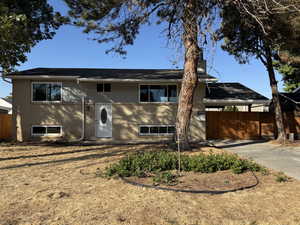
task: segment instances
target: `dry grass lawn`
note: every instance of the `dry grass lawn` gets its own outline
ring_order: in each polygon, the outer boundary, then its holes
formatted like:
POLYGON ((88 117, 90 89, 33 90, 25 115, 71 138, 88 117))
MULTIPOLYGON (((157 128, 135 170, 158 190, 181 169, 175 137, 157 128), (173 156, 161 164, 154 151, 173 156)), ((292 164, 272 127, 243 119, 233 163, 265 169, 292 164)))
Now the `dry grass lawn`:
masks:
POLYGON ((156 224, 176 224, 223 225, 264 224, 275 225, 300 224, 300 182, 295 180, 284 183, 275 183, 275 177, 271 176, 264 180, 254 189, 219 195, 211 195, 179 193, 148 189, 133 186, 124 183, 119 179, 108 180, 97 176, 97 171, 101 170, 130 151, 153 148, 161 148, 161 146, 138 145, 126 146, 30 146, 9 146, 1 145, 0 150, 0 225, 35 224, 46 225, 50 224, 57 225, 97 224, 143 224, 147 225, 156 224))

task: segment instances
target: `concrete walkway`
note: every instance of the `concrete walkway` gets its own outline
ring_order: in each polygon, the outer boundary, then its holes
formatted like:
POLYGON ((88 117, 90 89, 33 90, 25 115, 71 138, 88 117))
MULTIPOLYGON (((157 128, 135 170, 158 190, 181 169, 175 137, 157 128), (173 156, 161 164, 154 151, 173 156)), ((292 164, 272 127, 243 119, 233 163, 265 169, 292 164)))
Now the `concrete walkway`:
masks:
POLYGON ((279 145, 275 145, 267 142, 259 141, 240 141, 224 140, 222 141, 210 141, 214 146, 222 148, 233 152, 243 157, 250 158, 258 163, 274 170, 281 171, 290 176, 300 180, 300 147, 283 147, 279 145))

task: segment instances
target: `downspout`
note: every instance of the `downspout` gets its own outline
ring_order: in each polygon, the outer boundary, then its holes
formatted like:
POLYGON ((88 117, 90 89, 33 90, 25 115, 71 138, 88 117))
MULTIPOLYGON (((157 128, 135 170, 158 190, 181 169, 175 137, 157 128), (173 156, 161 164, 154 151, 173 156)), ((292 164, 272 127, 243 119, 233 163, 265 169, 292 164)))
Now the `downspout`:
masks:
MULTIPOLYGON (((82 117, 81 119, 82 123, 81 136, 79 140, 77 141, 83 141, 85 137, 85 98, 83 95, 81 98, 81 106, 82 114, 81 112, 82 117)), ((80 89, 80 81, 81 80, 77 79, 77 84, 80 89)))
POLYGON ((77 141, 83 141, 85 137, 85 97, 82 97, 81 101, 82 105, 81 103, 82 107, 82 119, 81 117, 82 121, 82 127, 81 136, 79 140, 77 141))

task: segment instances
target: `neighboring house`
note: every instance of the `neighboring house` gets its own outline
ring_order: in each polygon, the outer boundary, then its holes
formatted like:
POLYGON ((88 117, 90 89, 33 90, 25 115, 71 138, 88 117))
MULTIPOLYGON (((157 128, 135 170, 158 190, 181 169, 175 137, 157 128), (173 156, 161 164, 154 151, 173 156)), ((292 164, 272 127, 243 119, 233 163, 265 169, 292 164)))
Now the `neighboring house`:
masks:
MULTIPOLYGON (((9 74, 7 78, 12 78, 13 88, 13 103, 14 111, 13 116, 14 136, 18 141, 36 139, 54 139, 77 140, 85 139, 117 143, 162 141, 171 139, 175 130, 175 125, 178 95, 183 74, 183 70, 139 69, 115 69, 37 68, 9 74)), ((204 67, 198 69, 199 81, 194 99, 194 106, 191 118, 189 133, 192 141, 200 141, 206 139, 205 108, 203 101, 206 83, 216 81, 214 77, 207 75, 204 67)))
POLYGON ((0 113, 7 114, 12 114, 12 104, 6 100, 2 98, 0 98, 0 113))
POLYGON ((208 83, 206 87, 206 94, 204 99, 204 103, 206 107, 206 111, 223 111, 227 107, 231 107, 235 106, 238 111, 255 112, 268 112, 269 108, 270 100, 264 96, 245 86, 239 83, 208 83))
MULTIPOLYGON (((291 112, 295 111, 300 113, 300 87, 289 93, 280 93, 280 104, 281 102, 282 110, 285 112, 291 112)), ((273 106, 272 104, 272 108, 273 110, 273 106)))

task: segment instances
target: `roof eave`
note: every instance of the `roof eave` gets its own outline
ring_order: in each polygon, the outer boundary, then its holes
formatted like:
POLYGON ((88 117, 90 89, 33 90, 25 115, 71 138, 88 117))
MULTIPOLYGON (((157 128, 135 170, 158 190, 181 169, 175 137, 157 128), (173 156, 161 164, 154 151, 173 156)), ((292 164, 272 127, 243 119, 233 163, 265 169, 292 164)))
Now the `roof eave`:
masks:
MULTIPOLYGON (((78 78, 78 81, 83 82, 97 82, 101 81, 108 82, 132 82, 136 83, 141 82, 180 82, 183 80, 181 79, 118 79, 110 78, 104 79, 86 78, 78 78)), ((199 78, 198 81, 201 82, 213 82, 218 80, 214 78, 213 78, 199 78)))
MULTIPOLYGON (((180 82, 183 80, 181 79, 123 79, 109 78, 105 79, 89 78, 80 78, 80 76, 63 76, 37 75, 31 76, 33 75, 7 75, 6 78, 15 79, 25 79, 38 80, 42 79, 53 80, 75 80, 81 82, 180 82)), ((215 78, 199 78, 198 81, 201 82, 214 82, 218 80, 215 78)))
POLYGON ((61 76, 39 75, 38 76, 32 75, 8 75, 6 76, 5 77, 5 78, 14 79, 32 79, 32 80, 47 79, 60 80, 58 79, 65 80, 75 80, 79 78, 79 76, 61 76))
POLYGON ((0 106, 0 109, 3 110, 7 110, 8 111, 12 109, 12 107, 10 107, 0 106))
POLYGON ((280 95, 289 100, 297 105, 300 104, 300 102, 297 101, 285 95, 285 93, 279 93, 280 95))

